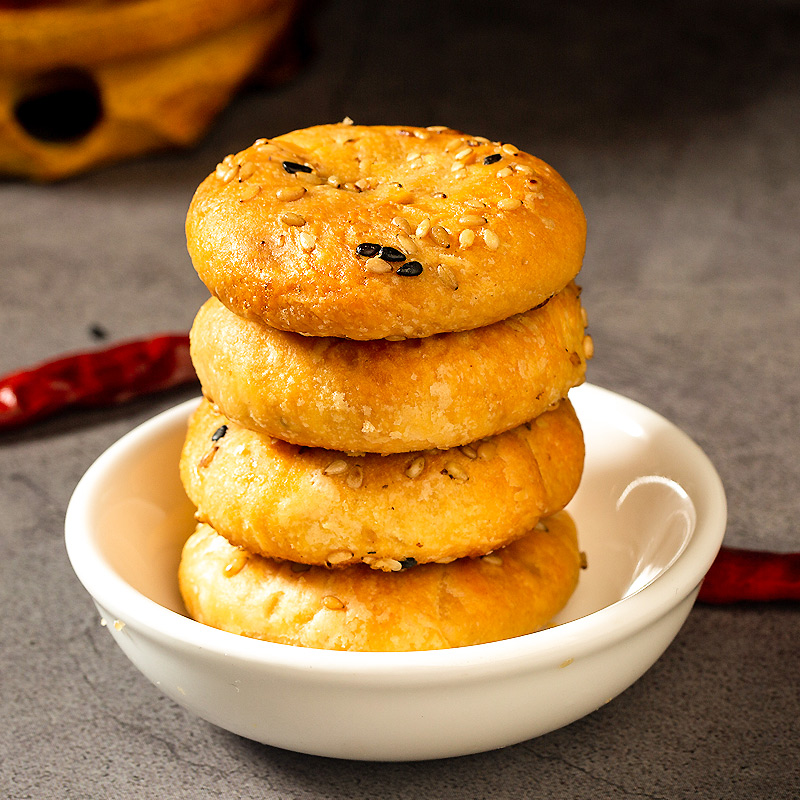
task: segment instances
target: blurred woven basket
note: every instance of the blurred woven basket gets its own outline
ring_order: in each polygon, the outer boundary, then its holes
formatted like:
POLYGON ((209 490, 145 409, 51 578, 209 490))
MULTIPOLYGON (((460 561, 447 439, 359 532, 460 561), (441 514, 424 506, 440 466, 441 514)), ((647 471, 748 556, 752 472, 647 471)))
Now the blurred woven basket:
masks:
POLYGON ((0 1, 0 173, 46 181, 57 180, 102 164, 165 148, 188 146, 198 139, 244 81, 257 70, 281 47, 296 15, 299 0, 96 0, 92 2, 54 2, 12 3, 0 1))

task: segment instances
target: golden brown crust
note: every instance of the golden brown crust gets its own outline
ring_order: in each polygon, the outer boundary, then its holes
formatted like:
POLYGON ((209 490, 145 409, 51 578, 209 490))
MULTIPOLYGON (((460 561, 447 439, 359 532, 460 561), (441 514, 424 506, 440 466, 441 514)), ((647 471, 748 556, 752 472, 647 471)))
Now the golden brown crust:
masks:
POLYGON ((456 446, 507 430, 539 415, 583 381, 585 372, 584 333, 578 289, 572 283, 541 308, 477 330, 433 336, 422 340, 357 342, 327 337, 312 338, 278 330, 238 317, 213 298, 198 311, 191 333, 192 358, 204 391, 228 417, 245 427, 298 444, 337 450, 391 453, 456 446))
POLYGON ((478 644, 523 635, 540 629, 565 605, 577 584, 581 564, 574 524, 567 513, 563 511, 503 550, 483 558, 464 559, 445 565, 423 565, 392 574, 380 574, 360 565, 341 570, 301 566, 254 556, 234 546, 207 525, 200 525, 184 548, 179 574, 180 588, 189 614, 199 622, 241 635, 291 645, 340 650, 399 651, 438 649, 478 644))
POLYGON ((579 271, 584 253, 586 226, 580 203, 563 179, 544 162, 515 148, 453 131, 341 124, 317 126, 259 142, 224 161, 197 189, 187 217, 187 242, 194 266, 210 291, 235 313, 280 329, 316 336, 334 336, 363 340, 390 337, 417 337, 484 326, 534 307, 564 287, 579 271), (394 247, 407 256, 403 265, 356 254, 362 242, 394 247), (402 276, 410 261, 418 262, 423 272, 415 276, 402 276), (306 172, 282 166, 285 161, 300 165, 306 172))
POLYGON ((379 569, 394 570, 407 558, 422 563, 481 555, 520 537, 541 519, 563 508, 577 489, 583 468, 584 446, 581 428, 571 404, 565 400, 555 409, 522 426, 469 447, 383 456, 375 454, 352 456, 316 448, 303 448, 240 428, 203 401, 191 419, 180 465, 182 481, 190 498, 198 508, 198 519, 208 522, 233 543, 266 556, 311 564, 337 566, 363 561, 379 569))

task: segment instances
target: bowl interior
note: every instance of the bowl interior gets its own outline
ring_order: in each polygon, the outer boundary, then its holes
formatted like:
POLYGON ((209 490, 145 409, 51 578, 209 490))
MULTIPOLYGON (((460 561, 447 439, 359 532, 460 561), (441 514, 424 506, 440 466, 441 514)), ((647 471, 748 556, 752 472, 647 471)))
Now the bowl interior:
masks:
MULTIPOLYGON (((570 393, 584 429, 587 457, 581 486, 568 508, 576 522, 582 548, 587 556, 588 568, 582 574, 578 589, 554 622, 561 625, 603 609, 641 591, 671 567, 690 543, 698 522, 697 499, 708 494, 708 474, 698 474, 691 459, 705 459, 698 447, 668 422, 640 405, 588 384, 570 393)), ((116 443, 94 464, 78 488, 70 510, 80 524, 68 525, 67 542, 74 568, 95 598, 102 573, 119 588, 126 585, 145 598, 179 614, 186 615, 177 587, 177 569, 182 545, 194 528, 193 508, 183 492, 178 473, 178 462, 188 417, 198 401, 188 401, 152 419, 116 443)))

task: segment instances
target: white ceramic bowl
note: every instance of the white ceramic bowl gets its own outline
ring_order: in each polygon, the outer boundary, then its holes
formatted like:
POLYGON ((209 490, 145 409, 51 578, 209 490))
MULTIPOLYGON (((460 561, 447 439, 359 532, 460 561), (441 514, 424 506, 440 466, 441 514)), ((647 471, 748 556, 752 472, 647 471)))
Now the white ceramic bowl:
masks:
POLYGON ((323 651, 257 641, 207 627, 186 617, 177 587, 176 573, 181 545, 193 528, 193 511, 180 486, 177 467, 187 419, 196 402, 189 401, 153 418, 118 441, 93 464, 75 490, 66 515, 66 544, 73 569, 94 600, 112 635, 131 661, 169 697, 211 723, 248 738, 295 751, 350 759, 407 760, 456 756, 510 745, 564 726, 606 703, 640 677, 668 647, 692 607, 700 583, 720 547, 726 523, 725 495, 717 473, 700 448, 669 422, 640 404, 587 384, 570 394, 585 430, 587 457, 583 482, 570 507, 589 561, 575 595, 550 629, 497 643, 446 650, 408 653, 370 653, 323 651))

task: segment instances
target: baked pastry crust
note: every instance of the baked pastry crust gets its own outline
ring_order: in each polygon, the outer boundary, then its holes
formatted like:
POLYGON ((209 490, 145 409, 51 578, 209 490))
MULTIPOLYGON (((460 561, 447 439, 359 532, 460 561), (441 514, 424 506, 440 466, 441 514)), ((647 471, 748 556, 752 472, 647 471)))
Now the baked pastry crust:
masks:
POLYGON ((396 570, 409 560, 421 563, 482 555, 523 535, 541 519, 565 507, 578 487, 583 468, 584 442, 580 424, 568 400, 534 421, 467 447, 383 456, 376 454, 349 455, 317 448, 304 448, 244 429, 223 416, 204 400, 191 418, 180 464, 181 477, 188 496, 198 508, 197 516, 234 544, 265 556, 319 565, 340 566, 362 561, 380 570, 396 570))
POLYGON ((581 269, 587 225, 579 202, 562 177, 542 161, 513 147, 451 130, 338 124, 312 127, 262 141, 223 160, 196 190, 186 220, 188 249, 197 272, 213 294, 236 314, 282 329, 313 336, 333 336, 363 340, 393 337, 418 337, 484 326, 537 306, 565 286, 581 269), (364 244, 392 248, 375 255, 375 248, 359 249, 364 244))
POLYGON ((542 307, 477 330, 437 335, 420 340, 358 342, 330 337, 313 338, 274 329, 237 316, 212 297, 197 313, 191 332, 191 355, 205 395, 227 416, 243 426, 298 444, 335 450, 389 453, 452 447, 507 430, 537 416, 584 380, 586 360, 582 314, 578 288, 572 282, 542 307))
POLYGON ((369 651, 401 651, 439 649, 477 644, 523 635, 538 630, 563 608, 576 586, 581 566, 575 526, 566 512, 561 512, 501 551, 482 558, 462 559, 446 565, 421 565, 393 574, 376 573, 360 564, 340 571, 263 559, 234 546, 203 523, 185 544, 179 571, 180 588, 188 612, 196 621, 234 633, 284 644, 327 649, 369 651))

